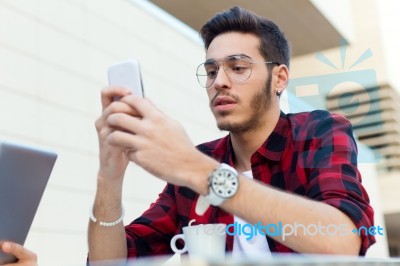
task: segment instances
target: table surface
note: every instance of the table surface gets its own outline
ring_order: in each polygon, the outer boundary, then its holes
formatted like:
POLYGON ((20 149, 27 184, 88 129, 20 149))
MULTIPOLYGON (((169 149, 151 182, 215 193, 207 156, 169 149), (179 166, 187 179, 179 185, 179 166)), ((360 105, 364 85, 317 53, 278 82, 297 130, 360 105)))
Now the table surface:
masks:
POLYGON ((391 265, 396 265, 400 266, 400 258, 389 258, 385 259, 348 256, 337 256, 315 255, 292 255, 255 256, 257 257, 232 258, 228 256, 224 261, 208 261, 190 258, 187 256, 178 257, 174 259, 170 259, 170 257, 157 257, 138 259, 127 263, 127 266, 158 266, 162 265, 167 266, 233 266, 262 266, 266 265, 271 266, 303 266, 308 265, 315 266, 319 265, 324 266, 342 266, 349 265, 353 266, 364 265, 370 266, 391 265))
POLYGON ((400 266, 400 258, 369 258, 349 256, 310 255, 301 255, 291 254, 289 255, 257 256, 253 257, 233 258, 228 256, 225 260, 221 261, 203 260, 190 258, 185 255, 179 258, 179 255, 171 256, 148 257, 132 260, 128 262, 112 261, 107 262, 91 263, 91 266, 268 266, 319 266, 359 266, 363 265, 370 266, 400 266))

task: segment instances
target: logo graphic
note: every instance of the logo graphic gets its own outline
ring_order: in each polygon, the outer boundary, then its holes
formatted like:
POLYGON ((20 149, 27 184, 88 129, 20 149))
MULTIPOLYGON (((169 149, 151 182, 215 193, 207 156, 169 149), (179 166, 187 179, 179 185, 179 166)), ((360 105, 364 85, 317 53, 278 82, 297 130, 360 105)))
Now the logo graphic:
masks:
POLYGON ((351 233, 359 235, 383 235, 384 228, 378 225, 369 227, 362 226, 351 230, 351 227, 347 224, 340 224, 338 225, 334 224, 322 225, 321 223, 315 224, 312 223, 307 225, 295 222, 292 224, 283 224, 281 221, 275 224, 271 223, 264 225, 260 222, 253 224, 249 224, 247 223, 243 224, 235 222, 226 226, 226 234, 231 236, 238 235, 242 235, 246 236, 246 240, 250 240, 255 236, 259 235, 272 237, 273 236, 279 236, 284 242, 287 237, 300 235, 309 236, 316 236, 316 235, 329 237, 332 236, 346 236, 351 233))
MULTIPOLYGON (((346 236, 352 233, 359 235, 383 235, 384 228, 379 225, 367 227, 363 226, 351 229, 350 224, 334 224, 322 225, 320 221, 318 224, 311 223, 307 225, 295 222, 292 224, 288 223, 284 225, 282 222, 274 223, 269 223, 264 225, 260 222, 253 224, 235 222, 227 225, 221 224, 200 224, 195 226, 196 230, 190 232, 197 235, 201 234, 212 235, 228 235, 233 236, 237 235, 240 236, 242 235, 246 237, 246 240, 250 240, 255 236, 259 235, 272 237, 273 236, 279 236, 284 242, 287 237, 300 235, 309 236, 316 236, 316 235, 329 237, 330 236, 346 236)), ((192 218, 187 227, 191 227, 196 220, 192 218)))
MULTIPOLYGON (((382 126, 381 109, 379 99, 376 73, 374 69, 356 70, 351 70, 372 56, 372 51, 368 49, 353 63, 345 71, 346 47, 346 43, 343 39, 340 43, 341 69, 330 61, 325 55, 320 52, 316 53, 316 59, 334 69, 337 73, 296 78, 290 79, 287 89, 288 93, 289 113, 298 112, 311 111, 317 109, 321 109, 340 114, 344 116, 350 120, 356 135, 365 135, 377 130, 382 126)), ((359 162, 376 162, 374 156, 365 156, 360 151, 359 156, 359 162)))

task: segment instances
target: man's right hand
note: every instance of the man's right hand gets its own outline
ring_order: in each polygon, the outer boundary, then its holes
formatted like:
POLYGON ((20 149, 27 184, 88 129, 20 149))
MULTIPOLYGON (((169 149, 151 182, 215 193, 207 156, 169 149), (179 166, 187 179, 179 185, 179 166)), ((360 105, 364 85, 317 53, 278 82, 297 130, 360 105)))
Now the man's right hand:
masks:
POLYGON ((129 90, 121 87, 105 87, 101 93, 102 111, 102 115, 96 120, 95 124, 98 136, 100 157, 100 166, 98 176, 103 181, 120 181, 123 177, 129 161, 128 160, 125 151, 119 147, 108 144, 107 137, 113 132, 119 129, 109 127, 106 122, 109 115, 116 113, 124 113, 132 115, 137 115, 136 111, 126 104, 120 101, 114 101, 113 98, 117 96, 122 97, 131 93, 129 90))
POLYGON ((125 236, 125 232, 122 222, 110 227, 100 226, 99 221, 110 222, 114 221, 120 217, 122 208, 121 203, 123 178, 129 161, 127 155, 126 149, 110 144, 108 140, 111 133, 122 129, 110 126, 107 120, 111 114, 122 113, 128 116, 138 116, 138 113, 131 107, 121 101, 115 101, 113 97, 123 97, 131 93, 129 90, 119 87, 106 87, 101 91, 102 111, 102 115, 97 119, 95 124, 98 135, 99 143, 99 153, 100 165, 98 174, 96 195, 92 212, 98 222, 90 221, 89 224, 88 234, 89 250, 89 259, 91 263, 98 261, 119 259, 126 259, 127 255, 127 246, 125 236))

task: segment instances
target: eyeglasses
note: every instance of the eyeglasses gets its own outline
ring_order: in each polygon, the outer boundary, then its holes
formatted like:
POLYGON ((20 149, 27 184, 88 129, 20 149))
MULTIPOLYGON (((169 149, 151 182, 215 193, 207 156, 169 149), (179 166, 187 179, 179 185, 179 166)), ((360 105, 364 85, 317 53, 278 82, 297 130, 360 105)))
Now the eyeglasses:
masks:
POLYGON ((196 76, 200 85, 205 88, 209 88, 214 82, 218 74, 220 66, 217 61, 222 61, 222 65, 225 72, 232 80, 239 82, 245 81, 251 77, 252 71, 252 65, 257 63, 272 64, 280 65, 280 63, 274 61, 262 62, 252 62, 250 57, 243 55, 232 55, 225 58, 220 59, 216 60, 209 60, 204 63, 200 64, 197 68, 196 76))

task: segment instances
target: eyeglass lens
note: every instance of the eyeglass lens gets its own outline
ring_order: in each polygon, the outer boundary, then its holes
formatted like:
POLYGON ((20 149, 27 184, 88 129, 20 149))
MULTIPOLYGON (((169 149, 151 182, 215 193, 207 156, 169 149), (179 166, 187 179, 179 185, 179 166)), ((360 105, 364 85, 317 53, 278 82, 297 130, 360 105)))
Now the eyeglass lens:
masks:
MULTIPOLYGON (((223 60, 223 68, 227 75, 232 79, 236 81, 243 81, 247 80, 250 76, 252 71, 251 66, 252 64, 250 58, 242 56, 229 56, 223 60)), ((197 77, 200 85, 206 88, 210 87, 213 83, 217 76, 220 67, 217 61, 213 60, 210 60, 198 66, 197 73, 197 77)))

